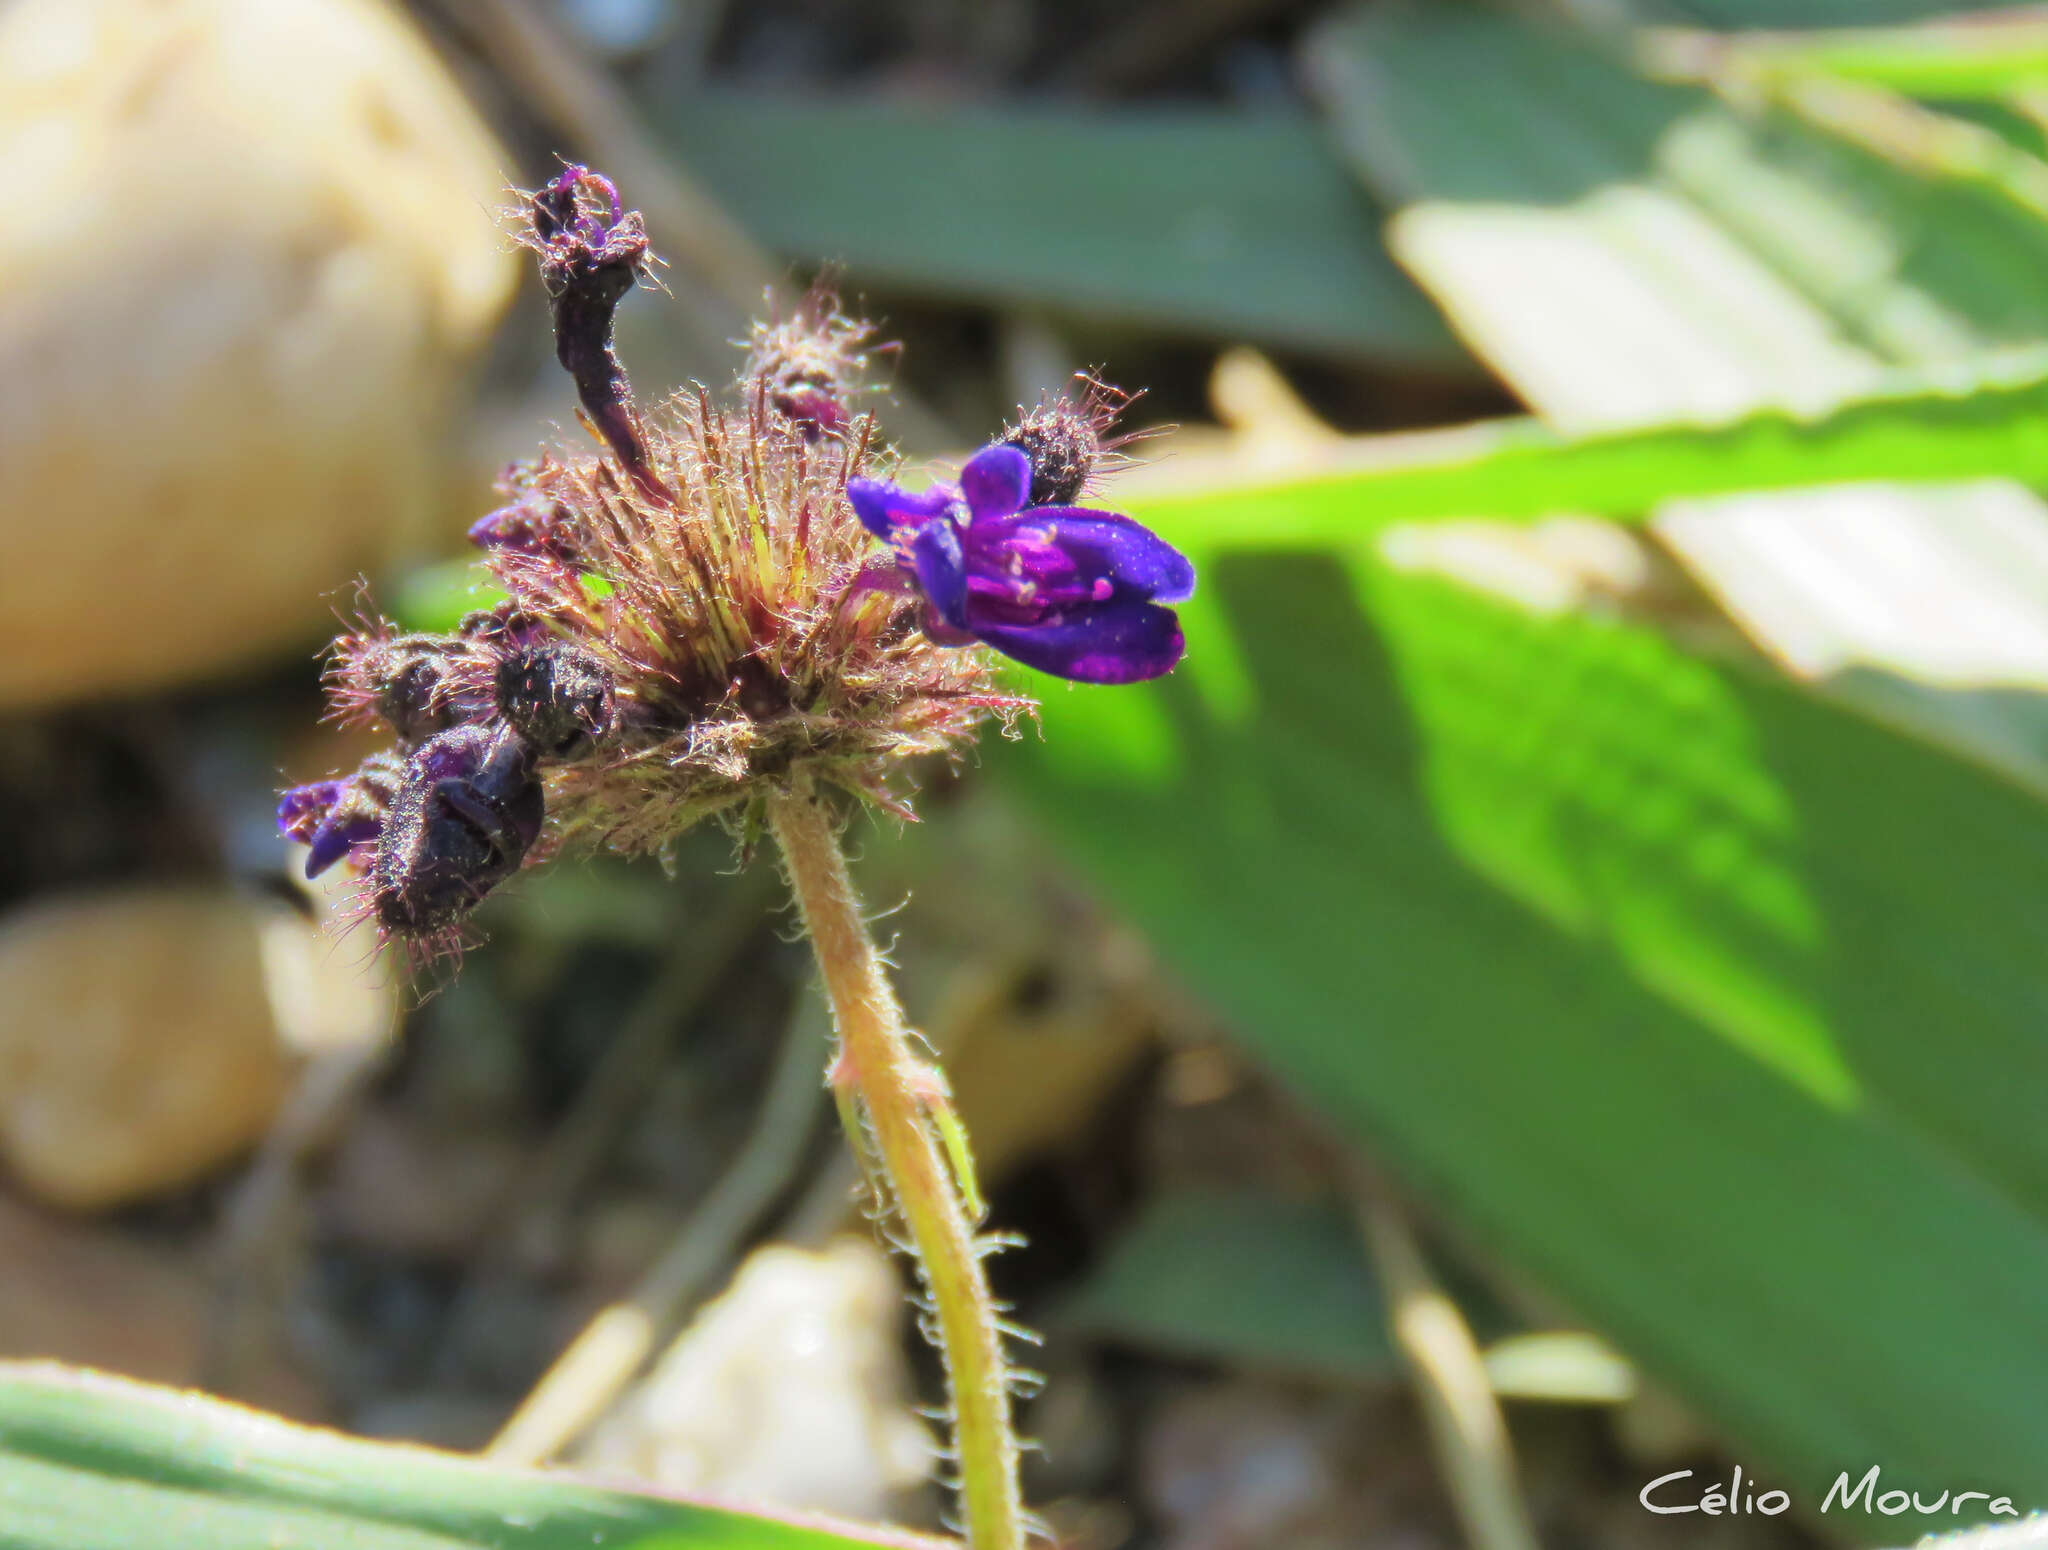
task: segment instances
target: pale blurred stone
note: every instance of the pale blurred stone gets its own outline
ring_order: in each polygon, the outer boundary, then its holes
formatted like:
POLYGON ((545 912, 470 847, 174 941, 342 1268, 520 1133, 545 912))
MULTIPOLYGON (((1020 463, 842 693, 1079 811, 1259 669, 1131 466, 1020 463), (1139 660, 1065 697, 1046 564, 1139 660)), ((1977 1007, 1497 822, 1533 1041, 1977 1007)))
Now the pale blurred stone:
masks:
POLYGON ((505 159, 431 52, 396 9, 377 0, 17 0, 0 9, 0 156, 29 201, 0 255, 0 529, 15 582, 0 613, 0 707, 173 682, 322 635, 334 592, 401 542, 419 540, 433 511, 462 370, 507 300, 517 265, 490 217, 506 178, 505 159))
POLYGON ((288 1066, 266 997, 259 941, 262 911, 229 894, 196 890, 149 889, 97 895, 28 907, 0 921, 0 1161, 20 1184, 42 1200, 76 1210, 102 1208, 181 1186, 222 1164, 262 1136, 286 1090, 288 1066))
POLYGON ((345 910, 357 884, 347 867, 339 867, 304 886, 318 913, 314 920, 281 906, 262 913, 260 935, 263 981, 279 1038, 291 1053, 311 1058, 382 1046, 395 1035, 399 1014, 398 979, 370 958, 371 947, 364 933, 351 938, 336 917, 345 910))
POLYGON ((922 1483, 934 1465, 933 1442, 907 1406, 908 1381, 899 1333, 907 1310, 901 1283, 883 1253, 870 1242, 848 1238, 817 1254, 774 1245, 750 1255, 727 1292, 704 1310, 640 1386, 594 1431, 579 1456, 584 1466, 741 1501, 826 1511, 871 1521, 889 1514, 895 1494, 922 1483))
MULTIPOLYGON (((192 1250, 143 1243, 109 1227, 53 1218, 0 1194, 0 1307, 0 1358, 50 1358, 168 1385, 189 1386, 201 1381, 208 1311, 206 1278, 192 1250)), ((235 1397, 302 1419, 321 1419, 325 1403, 303 1374, 274 1359, 248 1372, 235 1397)))

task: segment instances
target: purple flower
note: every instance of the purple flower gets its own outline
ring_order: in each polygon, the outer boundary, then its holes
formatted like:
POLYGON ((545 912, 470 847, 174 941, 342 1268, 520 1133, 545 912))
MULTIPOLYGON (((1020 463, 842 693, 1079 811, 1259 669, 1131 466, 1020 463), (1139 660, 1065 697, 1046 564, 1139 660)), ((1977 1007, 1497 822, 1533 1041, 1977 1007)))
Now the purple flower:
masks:
POLYGON ((309 846, 304 875, 311 879, 380 838, 390 806, 400 761, 393 753, 374 754, 347 778, 325 780, 285 790, 277 807, 277 826, 284 836, 309 846))
POLYGON ((1196 581, 1190 561, 1152 531, 1122 515, 1069 505, 1026 507, 1033 469, 1024 451, 994 444, 977 452, 962 469, 959 484, 914 494, 884 480, 850 479, 847 496, 863 524, 894 547, 900 578, 916 584, 931 606, 927 634, 956 643, 975 638, 1042 672, 1084 682, 1128 684, 1170 672, 1185 652, 1178 616, 1164 604, 1186 600, 1196 581))
POLYGON ((318 876, 359 846, 376 840, 383 826, 378 816, 346 802, 347 788, 344 782, 328 780, 290 789, 283 794, 277 810, 278 827, 285 836, 310 846, 304 873, 310 879, 318 876))
POLYGON ((301 843, 309 843, 341 797, 344 783, 337 780, 325 780, 288 789, 281 796, 277 809, 278 828, 284 837, 301 843))
POLYGON ((526 495, 485 515, 470 526, 467 537, 479 548, 533 556, 546 556, 572 565, 580 559, 582 546, 574 517, 561 502, 526 495))

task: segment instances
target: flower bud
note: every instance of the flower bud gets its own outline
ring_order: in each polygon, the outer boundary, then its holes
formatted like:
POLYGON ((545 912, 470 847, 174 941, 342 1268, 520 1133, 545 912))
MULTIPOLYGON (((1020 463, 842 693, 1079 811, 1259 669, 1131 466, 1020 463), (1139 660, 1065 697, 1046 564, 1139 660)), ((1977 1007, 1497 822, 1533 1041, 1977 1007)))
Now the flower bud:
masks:
POLYGON ((541 757, 560 758, 575 754, 610 731, 615 713, 612 674, 589 653, 558 641, 510 648, 500 659, 495 680, 497 708, 505 720, 541 757))
POLYGON ((465 691, 466 644, 459 639, 414 633, 393 636, 375 630, 343 637, 336 645, 329 676, 339 715, 348 721, 381 720, 392 728, 402 743, 414 744, 471 716, 473 695, 465 691))
POLYGON ((833 287, 821 282, 806 293, 792 317, 772 323, 754 324, 743 381, 761 384, 770 409, 796 426, 809 442, 838 435, 852 422, 850 399, 867 364, 863 348, 872 334, 871 325, 843 316, 833 287))
POLYGON ((1108 438, 1108 433, 1134 397, 1088 376, 1082 376, 1083 389, 1078 399, 1064 393, 1022 414, 1016 423, 1006 427, 996 443, 1023 451, 1031 467, 1031 479, 1027 499, 1028 506, 1076 504, 1096 476, 1121 462, 1114 450, 1130 441, 1129 435, 1108 438))
POLYGON ((583 548, 573 514, 562 503, 529 494, 485 515, 468 529, 467 538, 479 548, 533 556, 546 556, 572 565, 577 562, 583 548))

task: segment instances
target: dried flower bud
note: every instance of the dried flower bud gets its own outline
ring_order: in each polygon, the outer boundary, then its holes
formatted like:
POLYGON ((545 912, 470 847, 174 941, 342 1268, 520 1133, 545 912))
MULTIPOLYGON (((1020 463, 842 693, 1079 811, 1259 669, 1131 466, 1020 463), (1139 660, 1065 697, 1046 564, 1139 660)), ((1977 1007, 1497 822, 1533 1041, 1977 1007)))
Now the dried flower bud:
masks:
POLYGON ((850 415, 842 399, 825 384, 810 382, 799 382, 776 390, 769 400, 776 410, 801 428, 809 439, 840 434, 850 421, 850 415))
POLYGON ((828 283, 820 282, 808 291, 791 318, 753 325, 743 382, 759 384, 770 409, 795 425, 808 440, 840 435, 852 422, 851 397, 867 362, 864 348, 873 333, 870 324, 845 317, 839 310, 837 294, 828 283))
POLYGON ((582 750, 611 731, 615 711, 613 675, 588 652, 558 641, 515 647, 500 657, 495 679, 497 708, 505 721, 543 757, 562 758, 582 750))
POLYGON ((549 638, 546 623, 510 599, 488 610, 477 610, 463 616, 458 624, 456 634, 474 647, 495 651, 539 643, 549 638))
POLYGON ((1091 480, 1122 463, 1115 450, 1131 441, 1130 435, 1108 438, 1108 433, 1136 395, 1126 394, 1087 374, 1076 379, 1083 385, 1079 398, 1064 394, 1024 413, 997 438, 997 444, 1018 448, 1029 461, 1032 475, 1026 504, 1035 507, 1074 504, 1091 486, 1091 480))
POLYGON ((471 717, 475 696, 469 685, 475 674, 464 641, 416 633, 391 635, 381 626, 339 638, 335 645, 328 672, 337 718, 358 723, 381 721, 391 727, 402 743, 412 744, 471 717))
POLYGON ((583 545, 572 513, 559 503, 528 497, 518 499, 487 514, 469 527, 467 536, 474 545, 486 550, 501 549, 529 555, 551 557, 565 564, 576 565, 583 545))
POLYGON ((542 829, 545 803, 531 750, 510 728, 467 724, 438 734, 415 750, 402 769, 376 851, 368 900, 381 928, 406 938, 429 938, 459 924, 490 890, 517 870, 542 829))

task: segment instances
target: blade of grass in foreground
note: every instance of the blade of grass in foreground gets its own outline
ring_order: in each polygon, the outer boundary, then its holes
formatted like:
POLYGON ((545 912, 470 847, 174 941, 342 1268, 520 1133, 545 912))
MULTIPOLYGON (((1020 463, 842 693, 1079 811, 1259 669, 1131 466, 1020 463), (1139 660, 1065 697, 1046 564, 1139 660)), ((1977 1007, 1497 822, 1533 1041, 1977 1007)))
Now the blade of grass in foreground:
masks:
POLYGON ((0 1544, 12 1550, 275 1550, 279 1545, 358 1550, 846 1550, 857 1546, 941 1550, 952 1542, 894 1531, 857 1529, 794 1516, 758 1516, 727 1508, 601 1488, 570 1476, 499 1468, 430 1449, 364 1441, 290 1423, 214 1399, 45 1363, 0 1363, 0 1544))

